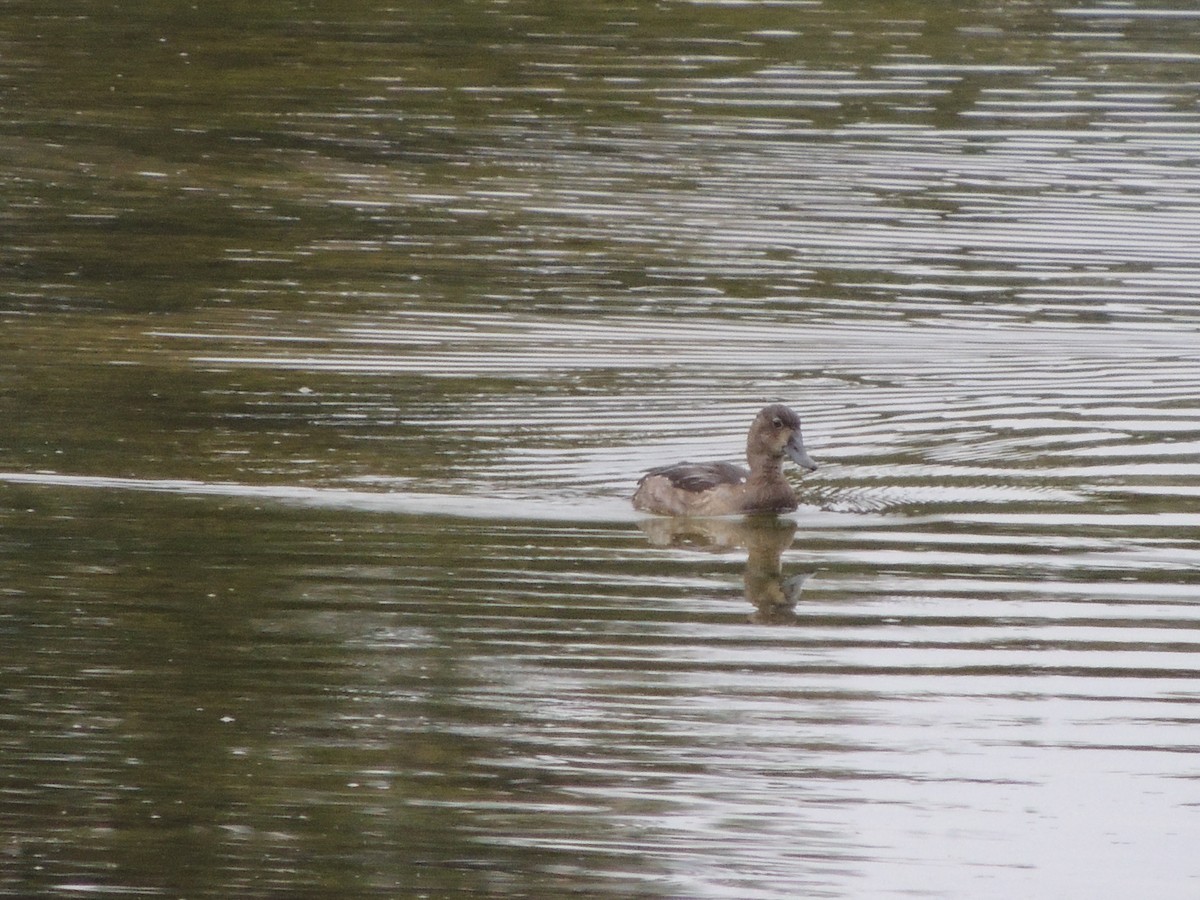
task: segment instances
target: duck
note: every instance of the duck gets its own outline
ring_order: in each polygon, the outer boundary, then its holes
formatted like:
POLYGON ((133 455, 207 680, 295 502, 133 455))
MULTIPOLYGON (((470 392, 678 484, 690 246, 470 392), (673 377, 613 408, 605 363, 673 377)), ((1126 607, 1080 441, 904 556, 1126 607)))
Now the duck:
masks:
POLYGON ((782 460, 787 457, 808 473, 819 467, 804 448, 799 416, 786 405, 777 403, 764 407, 756 416, 749 428, 746 454, 749 470, 729 462, 692 463, 684 462, 652 469, 642 476, 631 501, 636 509, 654 514, 672 516, 719 516, 790 512, 799 506, 794 490, 782 472, 782 460))

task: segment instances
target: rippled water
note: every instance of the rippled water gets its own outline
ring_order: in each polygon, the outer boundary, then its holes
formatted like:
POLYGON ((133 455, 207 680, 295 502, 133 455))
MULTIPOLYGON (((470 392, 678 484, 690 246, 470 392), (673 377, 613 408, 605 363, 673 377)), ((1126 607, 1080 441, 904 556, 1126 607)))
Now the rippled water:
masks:
POLYGON ((0 12, 0 153, 0 422, 0 896, 831 897, 1196 896, 1200 666, 1200 178, 1193 163, 1200 94, 1200 16, 1184 4, 604 3, 466 2, 112 7, 60 0, 0 12), (641 470, 683 458, 737 458, 756 408, 777 399, 796 407, 821 470, 797 482, 803 506, 787 519, 678 522, 635 515, 627 499, 641 470))

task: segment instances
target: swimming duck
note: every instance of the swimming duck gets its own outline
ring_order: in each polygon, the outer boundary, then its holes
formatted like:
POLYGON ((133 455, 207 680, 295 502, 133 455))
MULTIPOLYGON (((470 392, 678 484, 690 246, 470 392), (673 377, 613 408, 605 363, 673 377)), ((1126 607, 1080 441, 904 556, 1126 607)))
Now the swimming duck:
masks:
POLYGON ((818 468, 803 446, 799 417, 784 404, 772 404, 761 410, 751 424, 747 438, 747 459, 750 471, 730 463, 681 463, 652 469, 640 479, 632 501, 635 508, 657 514, 680 516, 714 516, 768 512, 787 512, 797 508, 796 495, 781 471, 785 455, 808 472, 818 468))

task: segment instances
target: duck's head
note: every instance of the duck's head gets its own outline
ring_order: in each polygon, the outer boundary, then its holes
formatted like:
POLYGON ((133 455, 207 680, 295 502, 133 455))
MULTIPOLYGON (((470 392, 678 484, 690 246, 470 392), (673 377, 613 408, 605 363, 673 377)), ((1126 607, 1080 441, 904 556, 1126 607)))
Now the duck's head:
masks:
POLYGON ((748 437, 747 454, 752 462, 756 457, 780 460, 785 456, 807 471, 812 471, 818 468, 817 464, 808 454, 803 445, 800 420, 794 411, 782 404, 772 404, 761 410, 751 427, 748 437))

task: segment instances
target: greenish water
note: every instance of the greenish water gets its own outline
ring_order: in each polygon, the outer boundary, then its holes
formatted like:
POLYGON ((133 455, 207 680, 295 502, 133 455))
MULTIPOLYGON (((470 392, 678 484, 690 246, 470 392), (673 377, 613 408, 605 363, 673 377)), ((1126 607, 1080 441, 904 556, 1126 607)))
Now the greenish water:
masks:
POLYGON ((802 2, 93 3, 8 3, 0 23, 0 691, 0 897, 832 897, 1195 896, 1200 656, 1200 179, 1193 163, 1200 120, 1200 15, 1185 4, 802 2), (786 520, 674 523, 637 516, 627 502, 640 471, 684 458, 737 458, 754 411, 779 399, 799 410, 819 471, 797 482, 803 506, 786 520))

